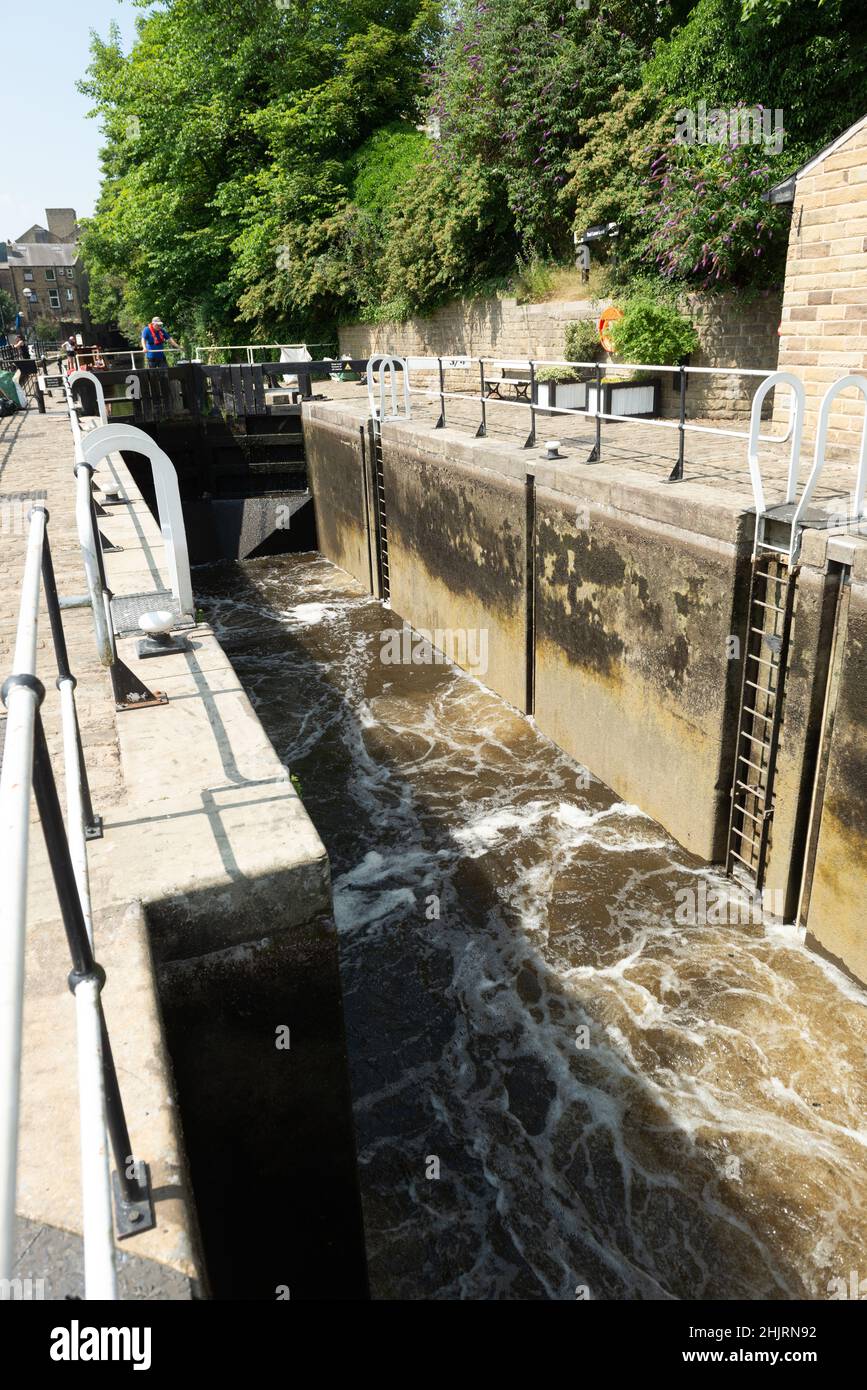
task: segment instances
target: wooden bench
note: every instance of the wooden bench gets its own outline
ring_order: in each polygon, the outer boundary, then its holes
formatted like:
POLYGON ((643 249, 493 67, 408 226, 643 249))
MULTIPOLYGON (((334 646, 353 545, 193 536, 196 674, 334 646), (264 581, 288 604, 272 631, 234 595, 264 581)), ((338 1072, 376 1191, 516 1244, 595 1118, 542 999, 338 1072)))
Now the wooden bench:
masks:
POLYGON ((525 362, 517 362, 512 364, 506 363, 499 364, 499 375, 485 378, 485 397, 503 400, 511 398, 529 402, 529 393, 531 385, 531 378, 525 374, 529 364, 525 362), (502 388, 506 389, 506 397, 501 394, 502 388), (510 398, 509 391, 510 387, 514 394, 510 398))

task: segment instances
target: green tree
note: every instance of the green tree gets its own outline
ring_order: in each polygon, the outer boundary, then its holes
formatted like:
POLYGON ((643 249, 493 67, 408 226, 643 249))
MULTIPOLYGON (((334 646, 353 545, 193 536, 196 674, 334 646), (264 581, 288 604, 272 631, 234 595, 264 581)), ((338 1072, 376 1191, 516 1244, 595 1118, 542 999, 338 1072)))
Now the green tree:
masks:
POLYGON ((766 190, 862 115, 867 103, 867 20, 860 0, 794 0, 778 9, 776 25, 743 20, 740 0, 697 0, 684 24, 657 45, 637 89, 618 92, 608 111, 584 125, 587 141, 572 157, 565 199, 574 199, 577 231, 593 221, 614 220, 620 223, 616 269, 622 279, 653 266, 663 277, 706 287, 771 285, 780 282, 787 224, 787 210, 767 206, 766 190), (762 107, 770 118, 768 141, 747 145, 677 144, 678 117, 701 106, 708 112, 762 107))
POLYGON ((17 311, 14 301, 11 296, 7 291, 0 289, 0 323, 5 324, 6 335, 10 334, 13 328, 17 311))
POLYGON ((344 161, 377 126, 415 114, 423 62, 438 23, 436 5, 427 0, 337 0, 325 7, 298 0, 285 9, 268 0, 166 0, 165 8, 139 20, 136 43, 125 56, 115 28, 105 41, 94 37, 89 77, 82 85, 105 129, 103 186, 96 214, 86 229, 83 250, 100 316, 112 305, 121 322, 140 323, 156 311, 177 331, 199 335, 282 329, 299 324, 307 311, 277 263, 286 230, 300 221, 306 228, 337 213, 347 196, 344 161))

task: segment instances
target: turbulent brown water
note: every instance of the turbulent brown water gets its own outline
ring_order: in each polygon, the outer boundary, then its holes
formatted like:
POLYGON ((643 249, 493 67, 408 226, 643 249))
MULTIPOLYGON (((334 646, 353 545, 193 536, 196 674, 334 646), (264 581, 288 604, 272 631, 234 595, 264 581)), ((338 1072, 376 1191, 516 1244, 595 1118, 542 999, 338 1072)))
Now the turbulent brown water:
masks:
POLYGON ((320 556, 296 556, 197 571, 197 593, 327 846, 331 860, 371 1287, 377 1299, 827 1299, 831 1280, 867 1276, 867 1132, 864 1127, 865 993, 790 937, 755 925, 682 925, 674 914, 686 888, 728 892, 731 886, 680 849, 658 824, 583 772, 519 714, 452 666, 383 664, 381 634, 401 621, 320 556))

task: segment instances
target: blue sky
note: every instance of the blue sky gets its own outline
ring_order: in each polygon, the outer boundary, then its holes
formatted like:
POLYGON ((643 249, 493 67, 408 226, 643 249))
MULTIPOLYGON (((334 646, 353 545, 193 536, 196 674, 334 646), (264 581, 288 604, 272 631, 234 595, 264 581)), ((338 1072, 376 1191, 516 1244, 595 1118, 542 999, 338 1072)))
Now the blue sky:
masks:
POLYGON ((3 43, 4 103, 7 117, 0 182, 0 239, 13 239, 35 222, 45 223, 45 206, 72 206, 83 216, 92 214, 99 185, 99 121, 87 118, 88 100, 77 93, 74 83, 84 75, 89 59, 90 30, 106 38, 112 19, 120 25, 126 52, 135 34, 135 17, 143 12, 126 0, 4 0, 0 29, 3 43))

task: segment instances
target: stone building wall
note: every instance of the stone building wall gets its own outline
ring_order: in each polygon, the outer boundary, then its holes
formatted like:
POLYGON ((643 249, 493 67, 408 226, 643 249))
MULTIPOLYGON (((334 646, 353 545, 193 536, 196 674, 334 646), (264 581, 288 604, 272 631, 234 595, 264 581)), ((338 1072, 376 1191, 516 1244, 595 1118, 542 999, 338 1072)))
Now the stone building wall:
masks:
MULTIPOLYGON (((848 140, 797 179, 786 269, 779 357, 779 368, 792 371, 804 378, 807 396, 806 439, 811 442, 815 436, 821 398, 831 383, 848 373, 863 373, 867 367, 867 124, 855 128, 848 140)), ((832 445, 856 447, 860 440, 865 405, 853 389, 838 399, 834 405, 829 440, 832 445)), ((781 420, 787 407, 782 399, 774 408, 781 420)))

